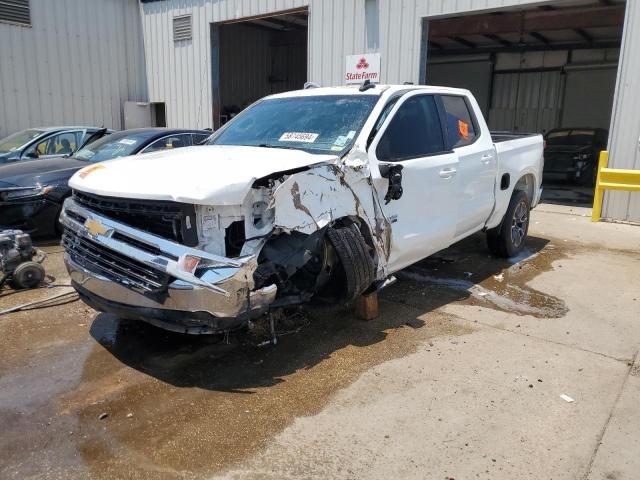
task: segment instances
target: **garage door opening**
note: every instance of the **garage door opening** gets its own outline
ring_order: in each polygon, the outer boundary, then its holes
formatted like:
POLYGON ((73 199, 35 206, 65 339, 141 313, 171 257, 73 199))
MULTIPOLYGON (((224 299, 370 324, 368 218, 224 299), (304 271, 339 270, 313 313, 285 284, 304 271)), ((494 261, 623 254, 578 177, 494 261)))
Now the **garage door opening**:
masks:
POLYGON ((213 120, 216 128, 224 124, 249 105, 263 96, 295 89, 300 89, 306 81, 307 75, 308 11, 304 9, 284 12, 264 17, 254 17, 238 21, 212 24, 213 78, 213 120))
POLYGON ((545 157, 544 200, 548 202, 588 206, 592 204, 594 173, 599 151, 606 148, 613 103, 624 20, 625 0, 583 0, 546 5, 533 9, 504 9, 487 13, 438 19, 424 22, 427 44, 422 46, 426 56, 423 81, 428 84, 467 88, 475 94, 491 129, 496 131, 535 132, 545 134, 547 142, 545 157))

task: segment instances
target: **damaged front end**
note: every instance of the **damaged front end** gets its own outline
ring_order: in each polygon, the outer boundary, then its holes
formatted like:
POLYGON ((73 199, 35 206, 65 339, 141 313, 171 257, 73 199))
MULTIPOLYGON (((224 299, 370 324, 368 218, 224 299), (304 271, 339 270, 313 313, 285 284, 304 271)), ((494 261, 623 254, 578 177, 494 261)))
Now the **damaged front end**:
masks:
POLYGON ((96 309, 126 318, 143 320, 169 330, 195 334, 220 332, 241 326, 274 308, 306 302, 318 295, 349 299, 385 275, 383 258, 388 249, 383 236, 377 235, 376 205, 366 173, 346 167, 347 174, 334 163, 325 163, 291 171, 275 173, 254 181, 240 205, 196 205, 165 200, 145 200, 103 196, 77 191, 65 203, 61 217, 64 233, 65 260, 73 285, 85 302, 96 309), (344 265, 350 262, 360 265, 356 278, 344 265), (360 257, 344 258, 345 251, 357 250, 360 257))

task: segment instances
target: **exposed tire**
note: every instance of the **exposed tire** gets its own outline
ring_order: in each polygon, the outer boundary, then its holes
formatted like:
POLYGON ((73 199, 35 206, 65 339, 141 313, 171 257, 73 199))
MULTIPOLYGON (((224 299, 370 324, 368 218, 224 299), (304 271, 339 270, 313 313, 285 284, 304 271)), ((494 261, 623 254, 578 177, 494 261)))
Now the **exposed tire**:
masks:
POLYGON ((487 231, 487 241, 490 251, 497 256, 506 258, 514 256, 521 252, 526 242, 526 238, 528 231, 530 207, 529 199, 524 191, 515 191, 513 194, 506 212, 501 224, 497 227, 487 231))
POLYGON ((340 262, 340 270, 344 277, 344 287, 342 298, 347 301, 351 301, 364 292, 375 281, 375 267, 367 245, 363 237, 355 228, 349 227, 327 228, 327 236, 340 262))
POLYGON ((45 270, 39 263, 31 261, 20 263, 14 271, 12 275, 12 283, 18 288, 23 289, 34 288, 40 285, 45 276, 45 270))

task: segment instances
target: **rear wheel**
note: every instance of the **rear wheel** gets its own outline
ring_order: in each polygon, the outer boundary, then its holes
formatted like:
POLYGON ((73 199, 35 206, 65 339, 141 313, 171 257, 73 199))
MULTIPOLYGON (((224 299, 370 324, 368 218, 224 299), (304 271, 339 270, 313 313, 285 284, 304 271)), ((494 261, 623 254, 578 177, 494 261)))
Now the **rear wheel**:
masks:
POLYGON ((487 240, 490 251, 497 256, 508 258, 516 255, 523 249, 528 231, 529 221, 530 206, 528 198, 524 191, 515 191, 512 197, 502 222, 498 227, 487 231, 487 240))

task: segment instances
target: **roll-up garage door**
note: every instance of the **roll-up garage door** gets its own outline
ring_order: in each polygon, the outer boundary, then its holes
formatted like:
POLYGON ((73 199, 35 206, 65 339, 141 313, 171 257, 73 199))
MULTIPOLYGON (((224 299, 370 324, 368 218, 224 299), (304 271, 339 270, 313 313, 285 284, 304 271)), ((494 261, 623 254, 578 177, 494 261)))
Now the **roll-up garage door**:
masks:
POLYGON ((566 78, 564 106, 561 118, 561 127, 572 127, 609 128, 617 71, 617 65, 601 68, 579 69, 566 69, 566 78))
POLYGON ((526 72, 504 73, 496 72, 493 80, 491 107, 489 113, 489 125, 492 130, 504 130, 524 132, 543 132, 554 128, 557 124, 562 103, 562 75, 559 71, 526 72))

